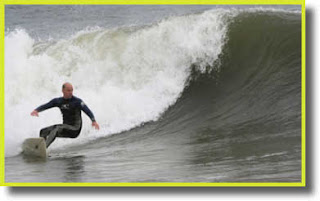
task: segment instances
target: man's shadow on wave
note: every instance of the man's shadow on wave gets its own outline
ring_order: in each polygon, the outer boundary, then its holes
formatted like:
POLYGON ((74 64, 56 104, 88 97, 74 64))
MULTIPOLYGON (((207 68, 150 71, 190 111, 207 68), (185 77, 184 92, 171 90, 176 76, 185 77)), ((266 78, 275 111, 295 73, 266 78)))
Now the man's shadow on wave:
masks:
POLYGON ((314 61, 315 57, 314 52, 314 33, 315 21, 314 17, 315 12, 315 8, 307 8, 306 11, 306 181, 307 187, 236 187, 158 187, 99 187, 51 187, 27 187, 29 188, 21 187, 10 187, 7 189, 8 194, 17 195, 44 195, 57 193, 66 195, 71 194, 80 195, 84 194, 101 195, 117 195, 125 193, 133 195, 148 195, 164 193, 169 194, 197 194, 206 195, 235 194, 240 195, 251 194, 249 196, 269 193, 281 195, 282 194, 288 194, 292 195, 297 194, 313 194, 315 182, 313 177, 314 173, 314 162, 315 155, 313 150, 315 146, 314 137, 314 106, 314 95, 313 97, 315 86, 314 61))

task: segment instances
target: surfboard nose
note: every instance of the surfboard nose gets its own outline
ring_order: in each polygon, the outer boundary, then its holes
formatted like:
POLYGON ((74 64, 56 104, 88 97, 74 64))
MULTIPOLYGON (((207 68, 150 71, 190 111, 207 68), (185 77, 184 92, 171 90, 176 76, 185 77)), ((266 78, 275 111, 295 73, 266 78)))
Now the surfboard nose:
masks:
POLYGON ((40 137, 41 138, 29 138, 24 141, 22 146, 23 152, 23 153, 25 156, 34 157, 46 158, 47 157, 46 148, 46 144, 44 138, 40 137))

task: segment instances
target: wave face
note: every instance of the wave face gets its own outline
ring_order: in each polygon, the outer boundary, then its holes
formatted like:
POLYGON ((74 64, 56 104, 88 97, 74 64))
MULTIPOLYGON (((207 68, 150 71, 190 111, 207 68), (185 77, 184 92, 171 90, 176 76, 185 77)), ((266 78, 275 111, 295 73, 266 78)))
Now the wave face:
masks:
POLYGON ((168 121, 186 116, 193 117, 185 119, 186 124, 195 123, 201 127, 211 127, 215 129, 235 126, 257 128, 263 130, 261 126, 273 129, 275 133, 298 128, 300 136, 301 96, 301 43, 300 16, 283 13, 263 12, 251 13, 240 13, 229 25, 227 35, 227 40, 219 57, 215 64, 219 66, 218 70, 214 70, 207 73, 200 73, 194 68, 191 81, 184 91, 178 102, 166 114, 168 119, 173 118, 168 121))
MULTIPOLYGON (((150 171, 139 174, 126 169, 126 181, 146 181, 138 175, 161 181, 183 181, 178 178, 186 178, 189 182, 198 181, 241 181, 245 178, 254 181, 260 180, 293 181, 300 180, 301 146, 301 24, 300 13, 277 10, 250 9, 246 10, 216 9, 197 14, 168 18, 150 26, 128 27, 108 29, 99 28, 80 32, 67 39, 39 42, 31 38, 25 30, 16 30, 6 34, 6 50, 5 54, 6 66, 5 112, 6 116, 6 157, 20 154, 20 146, 25 138, 37 136, 40 128, 56 123, 61 118, 58 110, 47 111, 40 114, 40 118, 28 118, 29 113, 37 106, 60 94, 60 85, 67 80, 75 85, 75 95, 83 99, 93 111, 102 128, 100 131, 92 131, 89 120, 85 117, 83 130, 80 138, 69 140, 57 140, 50 149, 53 155, 65 152, 89 155, 99 158, 99 162, 108 156, 114 159, 113 163, 122 165, 130 163, 137 166, 150 162, 150 171), (151 166, 163 167, 163 172, 151 172, 151 166), (120 154, 124 162, 119 162, 110 152, 120 154)), ((123 180, 110 176, 116 181, 123 180)))

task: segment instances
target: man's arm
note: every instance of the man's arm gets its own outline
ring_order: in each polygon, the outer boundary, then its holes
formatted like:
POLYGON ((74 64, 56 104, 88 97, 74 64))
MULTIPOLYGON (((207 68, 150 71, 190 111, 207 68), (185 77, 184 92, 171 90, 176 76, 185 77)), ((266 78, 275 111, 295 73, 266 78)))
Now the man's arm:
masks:
POLYGON ((38 107, 33 111, 32 110, 31 116, 39 116, 38 113, 50 108, 54 107, 58 105, 58 99, 54 98, 56 99, 53 99, 47 103, 42 105, 38 107))
POLYGON ((92 126, 96 128, 95 129, 99 130, 99 126, 95 119, 95 118, 92 112, 82 100, 81 101, 80 106, 81 104, 81 110, 85 112, 87 116, 91 119, 92 123, 92 126))

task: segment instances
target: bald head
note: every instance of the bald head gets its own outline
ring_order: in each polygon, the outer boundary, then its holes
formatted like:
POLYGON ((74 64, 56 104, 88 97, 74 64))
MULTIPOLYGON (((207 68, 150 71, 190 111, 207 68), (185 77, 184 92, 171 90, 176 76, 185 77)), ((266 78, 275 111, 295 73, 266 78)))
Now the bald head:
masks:
POLYGON ((67 82, 62 85, 62 89, 66 88, 67 87, 72 87, 72 84, 68 82, 67 82))
POLYGON ((69 99, 72 98, 73 94, 73 87, 71 83, 67 82, 62 85, 62 90, 63 96, 65 99, 69 99))

